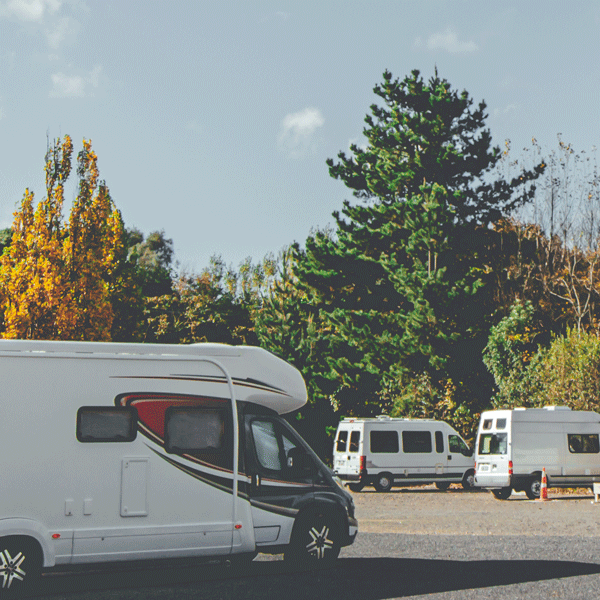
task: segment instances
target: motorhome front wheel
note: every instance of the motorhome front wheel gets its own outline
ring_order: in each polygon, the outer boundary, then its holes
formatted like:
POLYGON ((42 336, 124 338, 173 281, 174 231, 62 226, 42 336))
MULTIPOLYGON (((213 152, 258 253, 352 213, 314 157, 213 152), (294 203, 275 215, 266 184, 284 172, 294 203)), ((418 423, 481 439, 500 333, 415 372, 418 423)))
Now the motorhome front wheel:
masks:
POLYGON ((310 511, 299 517, 294 526, 289 548, 284 554, 284 559, 296 563, 310 563, 317 562, 322 563, 331 562, 338 558, 341 547, 341 529, 335 516, 327 512, 316 512, 310 511))
POLYGON ((8 536, 0 539, 0 599, 18 597, 31 587, 40 575, 42 563, 42 554, 39 545, 34 541, 22 536, 8 536))

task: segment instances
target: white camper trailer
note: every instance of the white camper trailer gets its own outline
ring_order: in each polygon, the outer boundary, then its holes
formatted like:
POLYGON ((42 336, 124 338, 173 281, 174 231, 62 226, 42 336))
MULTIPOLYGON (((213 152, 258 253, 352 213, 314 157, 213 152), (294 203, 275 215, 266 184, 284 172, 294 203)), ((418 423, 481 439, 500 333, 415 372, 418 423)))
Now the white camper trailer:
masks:
POLYGON ((257 552, 280 553, 295 559, 324 560, 335 558, 341 547, 352 543, 358 530, 351 495, 339 485, 331 472, 280 415, 297 409, 306 403, 306 388, 300 373, 288 363, 259 348, 202 343, 190 346, 0 340, 0 476, 0 595, 18 590, 43 568, 73 564, 175 557, 253 557, 257 552))
POLYGON ((457 432, 447 423, 435 420, 395 418, 383 415, 376 418, 344 418, 339 424, 334 444, 334 469, 340 479, 348 481, 351 490, 360 491, 366 485, 373 485, 377 491, 387 492, 394 486, 408 486, 435 483, 439 489, 445 490, 453 483, 461 483, 466 490, 473 487, 474 464, 473 453, 457 432))
POLYGON ((542 470, 546 471, 548 487, 567 487, 592 486, 594 482, 600 482, 600 415, 593 412, 571 410, 567 407, 550 406, 538 409, 527 409, 499 410, 483 412, 479 424, 476 451, 476 463, 475 486, 489 488, 498 499, 507 499, 513 490, 524 491, 530 499, 539 498, 542 470))

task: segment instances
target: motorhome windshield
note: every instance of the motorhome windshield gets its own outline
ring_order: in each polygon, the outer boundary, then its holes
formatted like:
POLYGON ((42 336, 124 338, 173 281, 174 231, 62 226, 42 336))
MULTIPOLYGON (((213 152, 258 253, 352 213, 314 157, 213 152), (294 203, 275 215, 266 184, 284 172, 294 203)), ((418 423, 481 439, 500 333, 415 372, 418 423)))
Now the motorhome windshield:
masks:
POLYGON ((479 455, 505 455, 507 452, 507 433, 490 433, 488 434, 481 434, 479 438, 478 451, 479 455))

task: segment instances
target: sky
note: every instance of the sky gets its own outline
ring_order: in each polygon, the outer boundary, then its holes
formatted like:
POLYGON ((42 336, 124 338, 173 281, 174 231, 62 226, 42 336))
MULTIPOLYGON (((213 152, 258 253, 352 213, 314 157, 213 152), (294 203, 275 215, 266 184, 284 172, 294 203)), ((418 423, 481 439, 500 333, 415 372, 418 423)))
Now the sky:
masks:
POLYGON ((277 1, 245 0, 0 0, 0 228, 9 227, 27 186, 42 200, 44 193, 44 157, 48 141, 70 134, 77 154, 86 138, 98 155, 98 167, 126 224, 147 234, 160 229, 173 241, 178 268, 189 273, 202 271, 215 254, 235 268, 249 256, 255 263, 296 241, 302 245, 311 232, 334 224, 332 213, 342 208, 344 199, 355 201, 345 184, 330 177, 325 160, 361 141, 365 117, 376 98, 372 91, 386 69, 400 80, 417 68, 427 80, 436 70, 456 88, 487 104, 487 125, 498 147, 510 138, 513 152, 529 146, 534 136, 545 152, 558 148, 557 134, 577 151, 591 152, 600 142, 600 3, 596 0, 466 1, 416 0, 277 1))

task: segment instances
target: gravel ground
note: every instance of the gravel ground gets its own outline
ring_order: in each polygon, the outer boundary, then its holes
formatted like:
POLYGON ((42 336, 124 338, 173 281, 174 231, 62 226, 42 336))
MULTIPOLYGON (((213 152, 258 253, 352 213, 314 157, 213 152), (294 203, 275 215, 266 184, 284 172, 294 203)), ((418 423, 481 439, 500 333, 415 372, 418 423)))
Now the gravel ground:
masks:
POLYGON ((417 534, 529 536, 600 536, 600 503, 596 504, 592 493, 586 490, 565 491, 561 490, 549 490, 549 501, 531 501, 523 494, 513 494, 507 501, 496 500, 490 492, 479 490, 467 492, 454 485, 446 492, 438 491, 433 485, 413 488, 395 488, 389 493, 378 493, 368 488, 353 494, 359 526, 359 532, 417 534))

